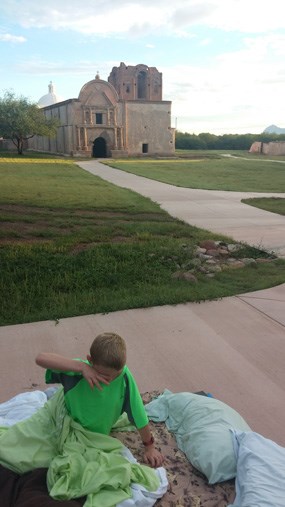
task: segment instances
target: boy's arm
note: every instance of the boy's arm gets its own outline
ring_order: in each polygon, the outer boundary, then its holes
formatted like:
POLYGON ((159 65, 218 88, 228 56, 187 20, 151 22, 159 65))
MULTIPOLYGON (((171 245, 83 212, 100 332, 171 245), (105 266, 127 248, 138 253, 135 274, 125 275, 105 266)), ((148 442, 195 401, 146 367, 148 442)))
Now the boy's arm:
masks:
POLYGON ((61 371, 71 371, 77 373, 82 374, 89 384, 92 389, 96 386, 99 390, 103 390, 99 383, 102 382, 108 385, 108 382, 96 372, 94 368, 85 362, 67 358, 58 354, 42 352, 38 354, 35 360, 36 364, 44 368, 49 369, 61 371))
POLYGON ((145 462, 153 467, 158 467, 162 466, 164 459, 163 455, 155 447, 154 439, 150 430, 149 424, 138 430, 140 434, 143 444, 145 448, 144 457, 145 462))
POLYGON ((158 467, 162 465, 164 459, 162 455, 155 447, 153 439, 148 422, 148 419, 138 387, 134 378, 126 366, 125 378, 126 384, 126 397, 128 401, 123 408, 127 413, 130 421, 135 424, 139 432, 145 448, 144 458, 145 462, 149 464, 153 467, 158 467))

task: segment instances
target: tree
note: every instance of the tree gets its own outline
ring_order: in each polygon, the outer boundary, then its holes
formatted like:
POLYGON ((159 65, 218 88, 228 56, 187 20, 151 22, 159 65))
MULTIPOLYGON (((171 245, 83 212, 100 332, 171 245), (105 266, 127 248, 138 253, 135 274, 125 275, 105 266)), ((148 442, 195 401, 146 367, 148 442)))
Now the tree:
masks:
POLYGON ((199 138, 200 137, 194 134, 184 133, 177 131, 176 130, 175 137, 175 145, 176 149, 195 150, 202 150, 207 148, 206 145, 203 140, 199 138))
POLYGON ((59 125, 58 119, 54 118, 47 119, 44 114, 44 111, 38 107, 36 103, 32 103, 26 98, 22 96, 16 97, 14 93, 9 91, 6 91, 3 98, 0 98, 0 135, 5 139, 9 139, 14 143, 17 148, 18 154, 22 155, 23 153, 24 141, 36 135, 55 137, 57 129, 59 125))
POLYGON ((176 131, 176 142, 175 146, 177 149, 188 150, 196 149, 203 150, 249 150, 251 145, 255 141, 267 142, 274 141, 285 141, 285 134, 268 133, 264 132, 261 134, 230 134, 216 135, 208 133, 201 133, 197 135, 176 131))

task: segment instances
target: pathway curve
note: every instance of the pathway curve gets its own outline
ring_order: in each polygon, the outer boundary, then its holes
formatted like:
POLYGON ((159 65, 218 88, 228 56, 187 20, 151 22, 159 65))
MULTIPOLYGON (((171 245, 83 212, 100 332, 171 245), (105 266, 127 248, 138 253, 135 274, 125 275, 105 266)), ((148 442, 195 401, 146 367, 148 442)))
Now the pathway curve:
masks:
POLYGON ((220 233, 231 237, 235 240, 245 242, 253 246, 275 252, 279 257, 285 257, 285 216, 268 212, 242 203, 241 199, 252 197, 285 197, 285 193, 275 194, 269 193, 237 192, 195 189, 178 187, 139 176, 109 167, 96 160, 76 162, 82 168, 106 180, 119 186, 133 190, 156 202, 171 215, 190 224, 216 233, 220 233))

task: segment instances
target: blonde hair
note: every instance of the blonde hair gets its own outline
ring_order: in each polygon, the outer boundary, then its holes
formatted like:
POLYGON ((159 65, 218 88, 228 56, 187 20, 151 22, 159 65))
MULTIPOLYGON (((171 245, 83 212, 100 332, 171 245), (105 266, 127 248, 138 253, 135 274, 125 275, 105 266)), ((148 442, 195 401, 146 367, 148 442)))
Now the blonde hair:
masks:
POLYGON ((121 370, 124 366, 126 362, 126 344, 123 338, 118 335, 118 334, 110 332, 106 332, 100 334, 96 337, 91 345, 90 349, 90 353, 93 363, 99 365, 112 368, 116 370, 121 370))

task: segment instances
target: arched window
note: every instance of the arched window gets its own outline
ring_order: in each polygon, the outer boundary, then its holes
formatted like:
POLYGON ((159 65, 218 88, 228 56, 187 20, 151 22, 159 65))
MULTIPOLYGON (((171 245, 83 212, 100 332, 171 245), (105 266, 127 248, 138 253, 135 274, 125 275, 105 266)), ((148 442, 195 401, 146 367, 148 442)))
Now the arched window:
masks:
POLYGON ((147 97, 147 73, 144 71, 140 71, 137 78, 137 98, 140 99, 146 99, 147 97))

